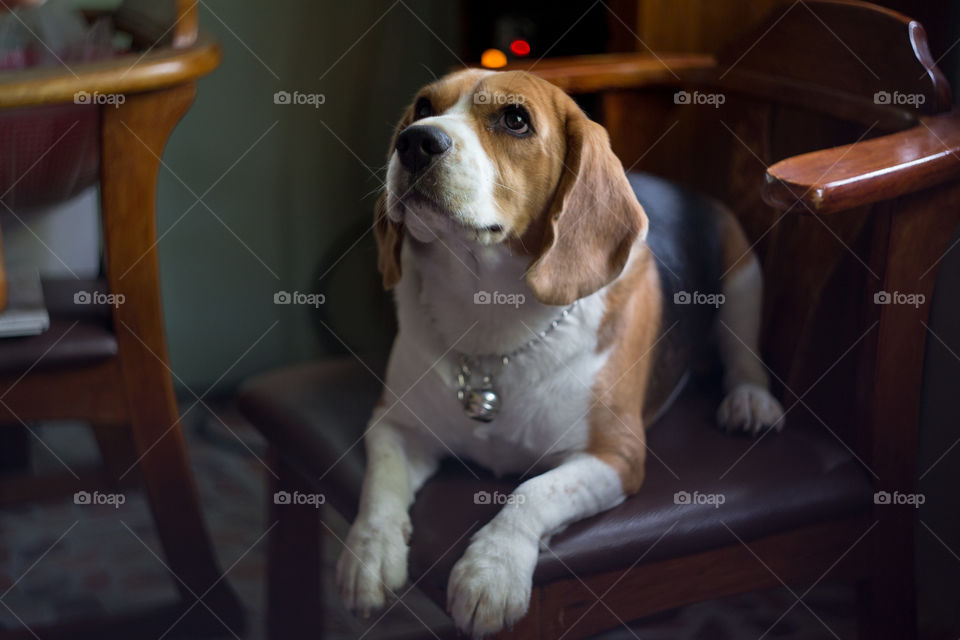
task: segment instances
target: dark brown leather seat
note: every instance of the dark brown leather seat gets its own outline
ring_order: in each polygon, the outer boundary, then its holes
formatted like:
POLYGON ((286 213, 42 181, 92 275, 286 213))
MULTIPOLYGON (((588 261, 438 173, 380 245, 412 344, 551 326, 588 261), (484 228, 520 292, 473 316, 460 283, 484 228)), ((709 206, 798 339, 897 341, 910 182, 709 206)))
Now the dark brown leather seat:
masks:
POLYGON ((79 292, 108 292, 105 281, 69 278, 43 281, 44 301, 50 315, 50 328, 38 336, 0 339, 0 375, 25 371, 32 368, 37 370, 59 368, 79 365, 110 358, 117 354, 117 339, 110 329, 110 307, 103 304, 75 304, 74 295, 79 292))
MULTIPOLYGON (((550 550, 542 552, 535 579, 542 581, 615 569, 643 556, 644 563, 737 542, 732 532, 745 541, 818 521, 867 511, 872 504, 872 489, 865 472, 844 445, 823 428, 788 418, 786 430, 759 439, 722 433, 715 427, 714 414, 720 396, 715 386, 691 385, 648 432, 649 448, 646 482, 639 493, 614 509, 570 526, 551 541, 550 550), (724 504, 682 504, 677 492, 723 495, 724 504)), ((381 386, 372 372, 351 357, 298 366, 262 375, 246 383, 240 397, 241 409, 288 461, 314 482, 336 509, 351 519, 356 512, 363 467, 362 433, 381 386)), ((496 478, 476 467, 477 480, 462 462, 450 459, 419 493, 412 511, 414 529, 410 558, 410 578, 442 602, 448 572, 470 542, 466 531, 478 529, 499 510, 496 504, 476 504, 476 491, 510 493, 519 478, 496 478)), ((372 366, 378 377, 381 368, 372 366)))

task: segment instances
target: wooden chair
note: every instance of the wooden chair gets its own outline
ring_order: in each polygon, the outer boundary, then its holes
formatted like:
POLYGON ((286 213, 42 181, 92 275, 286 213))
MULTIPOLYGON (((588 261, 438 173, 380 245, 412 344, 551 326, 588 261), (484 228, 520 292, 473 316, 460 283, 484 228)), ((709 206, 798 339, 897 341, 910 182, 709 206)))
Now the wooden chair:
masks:
MULTIPOLYGON (((688 390, 650 431, 647 481, 638 495, 555 536, 538 564, 530 612, 505 638, 580 638, 680 605, 786 584, 802 599, 806 587, 828 579, 859 584, 861 637, 901 639, 916 637, 913 561, 913 507, 882 496, 913 493, 926 325, 940 259, 960 218, 960 116, 952 110, 949 88, 928 51, 922 26, 899 14, 864 2, 826 0, 782 7, 714 55, 627 54, 540 61, 531 70, 575 94, 591 94, 625 168, 656 173, 722 199, 736 212, 761 258, 765 276, 763 353, 776 393, 788 411, 785 432, 754 440, 722 436, 713 425, 718 392, 708 384, 688 390), (677 491, 725 494, 725 505, 698 509, 677 503, 677 491)), ((270 439, 278 454, 279 490, 319 491, 348 519, 354 515, 363 465, 354 445, 380 389, 377 366, 349 358, 265 374, 249 383, 240 401, 245 412, 270 439)), ((422 489, 412 510, 411 579, 443 606, 448 572, 467 544, 467 534, 497 512, 470 499, 475 490, 510 491, 517 481, 478 480, 451 464, 422 489)), ((316 624, 320 581, 315 569, 322 526, 313 508, 272 506, 277 525, 270 549, 269 621, 272 639, 302 637, 316 624)))
MULTIPOLYGON (((102 486, 115 487, 137 476, 143 481, 168 568, 182 597, 179 603, 109 621, 87 621, 44 631, 43 638, 147 637, 164 631, 183 615, 172 634, 209 635, 240 631, 244 614, 216 561, 203 520, 181 428, 165 343, 156 247, 156 185, 160 159, 167 138, 194 98, 197 78, 215 69, 221 57, 217 43, 198 29, 196 2, 178 0, 174 3, 126 2, 111 18, 117 30, 131 34, 134 49, 128 54, 96 62, 0 73, 0 105, 4 117, 27 115, 62 104, 73 110, 77 92, 124 95, 120 106, 80 106, 68 113, 77 121, 94 121, 89 131, 100 158, 93 166, 100 182, 104 253, 104 278, 96 281, 64 280, 43 282, 52 325, 41 337, 0 340, 0 423, 29 430, 29 421, 68 419, 88 420, 94 427, 105 467, 94 470, 65 470, 61 477, 42 479, 11 477, 0 483, 0 499, 6 502, 51 497, 102 486), (123 305, 74 305, 77 291, 123 296, 123 305), (152 20, 159 8, 166 20, 152 20)), ((39 173, 63 151, 54 147, 31 170, 39 173)), ((33 637, 30 630, 1 633, 4 638, 33 637)))

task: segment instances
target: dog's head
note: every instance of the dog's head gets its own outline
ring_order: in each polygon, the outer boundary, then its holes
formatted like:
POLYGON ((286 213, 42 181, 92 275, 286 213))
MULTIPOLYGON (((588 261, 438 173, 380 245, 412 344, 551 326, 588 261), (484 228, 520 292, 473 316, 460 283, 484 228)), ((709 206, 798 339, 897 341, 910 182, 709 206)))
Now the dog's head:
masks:
POLYGON ((647 219, 627 180, 621 164, 613 153, 605 130, 587 117, 568 95, 553 85, 528 73, 467 70, 449 75, 421 89, 401 120, 390 149, 386 189, 377 206, 375 229, 379 250, 379 266, 387 289, 400 279, 400 245, 406 232, 419 242, 429 242, 443 234, 455 233, 481 245, 508 244, 512 250, 530 254, 531 262, 525 278, 538 301, 559 306, 593 293, 617 277, 625 265, 636 238, 646 233, 647 219))

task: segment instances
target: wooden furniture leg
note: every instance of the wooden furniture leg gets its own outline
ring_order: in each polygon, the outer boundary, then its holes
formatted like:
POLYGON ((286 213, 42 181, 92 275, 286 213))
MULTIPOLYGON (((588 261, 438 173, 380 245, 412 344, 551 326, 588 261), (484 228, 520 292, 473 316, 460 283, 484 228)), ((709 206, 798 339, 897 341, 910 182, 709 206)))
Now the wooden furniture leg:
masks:
MULTIPOLYGON (((960 218, 960 210, 943 204, 960 200, 960 187, 955 184, 936 190, 926 190, 900 198, 891 216, 885 258, 886 270, 883 274, 883 291, 923 296, 923 302, 916 306, 898 304, 884 305, 877 336, 879 342, 878 359, 873 365, 873 404, 875 408, 870 425, 863 426, 876 434, 868 458, 879 477, 878 489, 889 492, 912 493, 916 490, 914 459, 903 460, 903 451, 916 451, 918 431, 904 427, 918 422, 921 408, 921 386, 927 330, 917 331, 917 325, 928 323, 939 266, 915 259, 917 255, 942 256, 947 250, 960 218)), ((861 638, 895 638, 908 640, 917 636, 914 560, 914 537, 916 510, 912 505, 877 505, 875 511, 878 524, 872 535, 878 560, 872 578, 858 585, 861 638)))
MULTIPOLYGON (((202 515, 178 414, 165 340, 156 249, 156 185, 161 153, 172 129, 186 111, 196 93, 193 83, 153 92, 127 96, 123 105, 102 108, 102 216, 108 260, 106 268, 111 293, 124 296, 123 303, 115 306, 113 314, 124 388, 131 414, 132 437, 141 472, 168 566, 188 607, 200 597, 222 622, 238 633, 243 619, 241 607, 217 564, 202 515)), ((209 619, 207 608, 197 605, 190 613, 209 619)), ((182 622, 192 627, 193 618, 182 622)))

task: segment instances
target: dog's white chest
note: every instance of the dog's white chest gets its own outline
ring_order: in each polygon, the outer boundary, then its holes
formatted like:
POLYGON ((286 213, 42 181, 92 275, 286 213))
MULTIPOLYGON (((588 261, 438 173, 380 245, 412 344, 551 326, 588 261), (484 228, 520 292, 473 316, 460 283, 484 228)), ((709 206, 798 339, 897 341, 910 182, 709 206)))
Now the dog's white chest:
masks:
POLYGON ((422 323, 402 324, 393 352, 386 382, 396 395, 403 395, 400 403, 390 391, 384 398, 392 420, 419 434, 425 446, 438 449, 440 453, 472 460, 498 473, 522 473, 548 467, 571 452, 584 450, 589 437, 589 414, 595 407, 594 393, 596 376, 606 362, 608 353, 596 353, 596 322, 602 312, 600 299, 580 305, 544 339, 533 342, 503 366, 496 355, 484 357, 471 363, 474 382, 487 375, 500 400, 500 407, 493 422, 482 422, 470 418, 458 393, 461 383, 460 356, 455 349, 446 352, 429 325, 422 323))
POLYGON ((498 252, 475 261, 472 253, 456 258, 448 249, 434 247, 428 259, 415 260, 409 244, 404 247, 406 277, 397 286, 397 307, 400 330, 395 341, 386 378, 385 418, 402 427, 435 453, 473 460, 497 473, 526 473, 549 467, 572 452, 584 450, 588 444, 590 411, 594 409, 595 381, 610 353, 597 353, 597 333, 605 311, 605 295, 602 291, 579 300, 574 308, 548 307, 534 300, 522 277, 526 260, 498 252), (461 367, 463 353, 469 354, 470 388, 495 390, 500 405, 491 423, 471 419, 458 393, 464 386, 461 367), (509 363, 502 364, 502 356, 509 355, 509 363), (486 268, 474 275, 472 269, 486 268))
MULTIPOLYGON (((466 412, 453 410, 452 427, 457 433, 458 454, 467 456, 499 473, 524 472, 553 464, 555 459, 585 448, 588 437, 588 416, 592 401, 593 380, 603 358, 591 353, 581 354, 568 361, 562 361, 550 353, 547 345, 540 345, 544 351, 516 357, 490 381, 500 397, 501 406, 496 418, 490 422, 480 422, 470 418, 466 412)), ((443 392, 456 397, 456 378, 449 378, 443 392)))

